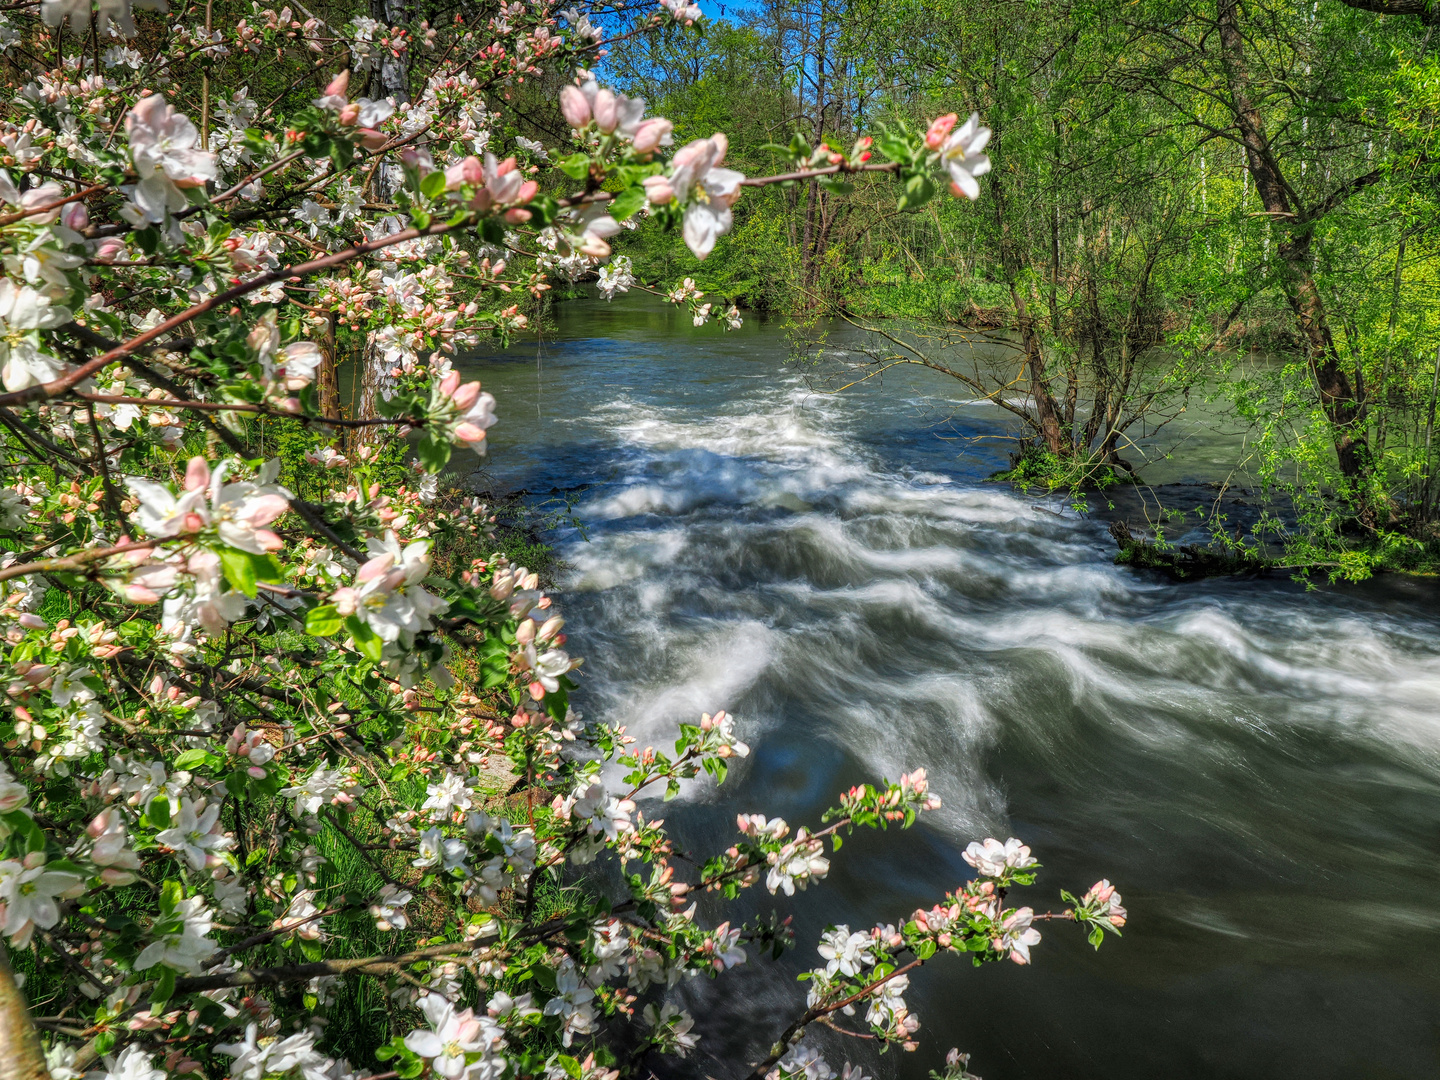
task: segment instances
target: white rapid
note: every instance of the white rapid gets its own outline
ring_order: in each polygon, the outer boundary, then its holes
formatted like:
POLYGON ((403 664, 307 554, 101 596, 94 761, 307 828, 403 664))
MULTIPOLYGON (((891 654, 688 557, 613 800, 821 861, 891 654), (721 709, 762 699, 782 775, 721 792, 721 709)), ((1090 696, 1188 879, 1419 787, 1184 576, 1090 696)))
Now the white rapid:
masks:
MULTIPOLYGON (((1046 869, 1024 901, 1040 908, 1107 876, 1123 890, 1133 924, 1097 956, 1063 925, 1047 929, 1032 970, 930 964, 906 995, 924 1023, 921 1052, 875 1059, 863 1041, 825 1035, 833 1060, 864 1060, 871 1074, 920 1078, 957 1044, 985 1078, 1440 1076, 1440 862, 1440 623, 1431 586, 1406 582, 1310 591, 1285 579, 1178 586, 1114 566, 1104 522, 982 480, 1005 461, 997 410, 962 406, 943 429, 926 424, 924 407, 952 388, 930 381, 875 386, 842 398, 816 395, 783 363, 783 337, 760 326, 728 338, 692 330, 665 312, 583 304, 562 309, 560 341, 470 362, 501 404, 487 482, 543 497, 566 489, 588 537, 559 529, 572 648, 586 657, 580 704, 589 717, 624 722, 642 743, 665 741, 677 721, 727 708, 754 749, 724 787, 697 786, 665 811, 697 854, 728 844, 734 812, 759 810, 810 823, 846 785, 925 765, 946 806, 923 828, 847 843, 826 886, 794 899, 754 897, 752 911, 794 911, 799 947, 777 966, 757 958, 738 998, 687 986, 710 1052, 734 1061, 770 1041, 805 999, 792 974, 816 963, 814 941, 827 922, 897 921, 968 876, 958 853, 971 838, 1016 835, 1032 844, 1046 869)), ((692 1073, 731 1076, 718 1060, 701 1056, 692 1073)))

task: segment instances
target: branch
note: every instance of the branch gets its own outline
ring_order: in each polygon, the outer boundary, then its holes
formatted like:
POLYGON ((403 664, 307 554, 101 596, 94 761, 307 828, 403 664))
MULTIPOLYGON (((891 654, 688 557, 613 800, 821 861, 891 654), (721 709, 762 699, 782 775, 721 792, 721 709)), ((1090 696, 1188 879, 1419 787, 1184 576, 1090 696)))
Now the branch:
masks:
POLYGON ((788 1027, 777 1042, 772 1047, 770 1054, 755 1066, 747 1080, 764 1080, 767 1073, 798 1039, 809 1024, 857 1002, 870 995, 880 986, 924 964, 925 960, 917 959, 897 968, 884 978, 868 985, 860 991, 829 1005, 818 1004, 810 1008, 788 1027))
POLYGON ((1419 16, 1423 25, 1432 26, 1440 24, 1440 9, 1430 0, 1341 0, 1346 6, 1385 15, 1408 16, 1419 16))
POLYGON ((27 404, 60 396, 99 372, 110 363, 122 359, 197 317, 255 290, 283 280, 319 273, 378 250, 424 236, 441 235, 473 222, 474 214, 458 222, 430 226, 425 229, 409 228, 376 240, 354 245, 328 256, 272 271, 218 293, 127 341, 55 380, 0 395, 0 406, 27 404))
POLYGON ((84 401, 102 404, 131 404, 149 407, 244 412, 269 417, 282 418, 342 427, 362 427, 388 425, 424 426, 424 419, 405 417, 354 419, 337 416, 312 416, 250 404, 209 402, 188 400, 160 399, 96 394, 74 391, 71 395, 84 401))
POLYGON ((1337 208, 1355 194, 1384 178, 1384 170, 1374 170, 1369 173, 1353 178, 1304 213, 1305 220, 1312 221, 1319 219, 1337 208))
MULTIPOLYGON (((189 977, 176 980, 176 995, 187 994, 232 987, 273 985, 306 980, 317 976, 362 973, 376 975, 393 974, 409 964, 436 958, 474 952, 473 945, 463 942, 449 942, 430 946, 393 956, 379 956, 321 961, 284 967, 247 969, 221 974, 189 977)), ((0 1080, 9 1080, 1 1074, 0 1080)))
POLYGON ((29 209, 0 215, 0 226, 8 225, 28 217, 45 213, 52 211, 74 201, 81 200, 90 195, 108 189, 109 184, 100 184, 89 187, 56 201, 29 209))
MULTIPOLYGON (((91 563, 125 552, 152 549, 161 541, 148 540, 131 542, 110 547, 84 551, 68 556, 47 559, 0 568, 0 581, 35 573, 74 571, 82 570, 91 563)), ((174 537, 166 538, 165 542, 184 539, 191 534, 179 534, 174 537)))

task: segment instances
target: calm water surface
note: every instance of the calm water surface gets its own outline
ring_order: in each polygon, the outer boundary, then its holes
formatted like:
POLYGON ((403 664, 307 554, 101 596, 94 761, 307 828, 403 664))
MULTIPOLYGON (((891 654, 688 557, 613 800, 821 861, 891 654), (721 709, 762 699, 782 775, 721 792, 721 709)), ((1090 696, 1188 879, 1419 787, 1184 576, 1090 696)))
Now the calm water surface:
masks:
MULTIPOLYGON (((779 964, 751 961, 722 1001, 705 981, 680 988, 704 1035, 698 1071, 723 1080, 770 1042, 805 1000, 794 973, 819 963, 813 944, 828 922, 897 921, 971 876, 959 853, 972 838, 1019 836, 1046 866, 1022 901, 1038 908, 1105 876, 1121 887, 1132 923, 1096 955, 1072 927, 1049 927, 1030 967, 933 962, 913 980, 907 999, 923 1021, 921 1051, 877 1057, 867 1043, 821 1031, 831 1062, 864 1061, 872 1075, 920 1080, 956 1044, 983 1078, 1428 1078, 1440 1077, 1440 611, 1431 587, 1401 582, 1307 592, 1286 580, 1174 586, 1115 567, 1104 523, 982 481, 1005 457, 1004 434, 1000 409, 955 404, 955 387, 922 371, 835 397, 814 394, 784 361, 783 334, 754 321, 730 336, 644 301, 565 305, 556 337, 464 363, 500 401, 486 481, 539 498, 567 490, 589 534, 557 532, 568 567, 562 598, 574 650, 587 658, 579 703, 588 717, 627 723, 642 743, 670 738, 675 722, 724 707, 754 749, 722 789, 699 788, 663 811, 691 851, 728 846, 734 813, 760 810, 810 824, 845 786, 925 764, 946 806, 910 832, 848 842, 823 886, 793 899, 752 896, 752 910, 794 911, 799 945, 779 964)), ((1213 479, 1227 461, 1226 440, 1198 423, 1187 432, 1189 466, 1163 465, 1160 479, 1213 479)))

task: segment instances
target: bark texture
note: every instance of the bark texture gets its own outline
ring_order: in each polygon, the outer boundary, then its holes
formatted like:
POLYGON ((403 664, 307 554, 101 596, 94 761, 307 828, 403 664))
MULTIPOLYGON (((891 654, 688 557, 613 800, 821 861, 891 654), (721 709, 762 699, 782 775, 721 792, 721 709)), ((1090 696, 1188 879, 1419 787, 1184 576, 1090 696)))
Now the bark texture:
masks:
POLYGON ((0 944, 0 1080, 49 1080, 43 1052, 37 1032, 31 1020, 26 1001, 9 965, 6 947, 0 944))
MULTIPOLYGON (((1234 113, 1245 151, 1247 168, 1265 210, 1280 231, 1288 234, 1277 249, 1284 268, 1284 291, 1294 314, 1323 410, 1331 424, 1338 465, 1344 476, 1355 481, 1368 472, 1370 458, 1364 436, 1365 405, 1361 391, 1342 367, 1313 271, 1312 236, 1317 213, 1305 211, 1292 191, 1275 156, 1255 98, 1245 60, 1245 44, 1239 21, 1238 0, 1217 0, 1217 17, 1224 69, 1234 113)), ((1328 199, 1320 208, 1321 213, 1332 208, 1328 199)), ((1348 188, 1336 194, 1342 202, 1348 188)))

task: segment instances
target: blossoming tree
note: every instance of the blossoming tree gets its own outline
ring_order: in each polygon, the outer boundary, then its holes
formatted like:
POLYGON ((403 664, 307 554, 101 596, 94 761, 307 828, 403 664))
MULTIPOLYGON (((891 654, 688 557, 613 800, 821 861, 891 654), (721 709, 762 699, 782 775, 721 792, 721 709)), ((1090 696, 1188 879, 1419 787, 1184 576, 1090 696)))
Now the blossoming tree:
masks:
MULTIPOLYGON (((185 1074, 257 1079, 612 1077, 696 1046, 691 1020, 665 992, 790 943, 787 921, 715 922, 697 914, 756 886, 788 896, 823 879, 843 838, 856 828, 905 828, 939 803, 922 770, 842 793, 820 823, 795 827, 757 812, 739 817, 735 844, 689 870, 650 807, 705 774, 718 783, 747 748, 724 712, 680 724, 673 749, 634 746, 620 718, 587 725, 569 706, 573 670, 561 619, 533 573, 498 556, 456 560, 445 553, 486 541, 488 512, 474 500, 435 498, 456 446, 484 454, 497 402, 450 366, 457 349, 519 331, 551 275, 596 273, 607 296, 640 287, 608 242, 638 215, 675 229, 702 259, 732 226, 732 206, 746 186, 815 179, 839 189, 857 171, 896 173, 903 207, 932 198, 938 177, 975 199, 988 131, 944 116, 925 133, 889 129, 845 152, 794 142, 788 171, 753 179, 726 168, 722 133, 671 152, 672 126, 590 76, 604 37, 587 13, 508 3, 482 22, 386 27, 363 15, 340 25, 257 8, 232 28, 124 0, 45 0, 6 8, 0 34, 14 83, 0 125, 0 456, 5 704, 0 729, 0 1076, 153 1080, 185 1074), (503 160, 493 151, 512 90, 557 76, 569 144, 548 148, 523 137, 503 160), (395 1030, 373 1060, 351 1062, 325 1029, 335 1001, 362 983, 379 988, 395 1030), (283 110, 224 87, 223 75, 263 61, 290 65, 302 101, 283 110), (368 349, 374 414, 340 410, 334 365, 345 341, 368 349), (570 867, 603 860, 618 869, 619 889, 556 890, 570 867), (401 64, 414 98, 368 97, 352 89, 386 65, 401 64), (200 126, 175 105, 199 81, 200 126)), ((965 852, 977 874, 934 907, 867 930, 828 929, 803 1003, 759 1059, 734 1066, 759 1078, 832 1075, 804 1034, 838 1013, 857 1013, 880 1042, 914 1048, 918 1021, 903 1000, 910 975, 941 952, 1027 964, 1046 918, 1082 923, 1096 945, 1126 920, 1119 896, 1106 881, 1048 914, 1006 904, 1010 888, 1032 884, 1037 862, 1020 842, 985 840, 965 852)), ((697 8, 669 0, 616 33, 696 21, 697 8)), ((688 280, 668 294, 703 323, 716 313, 688 280)))

